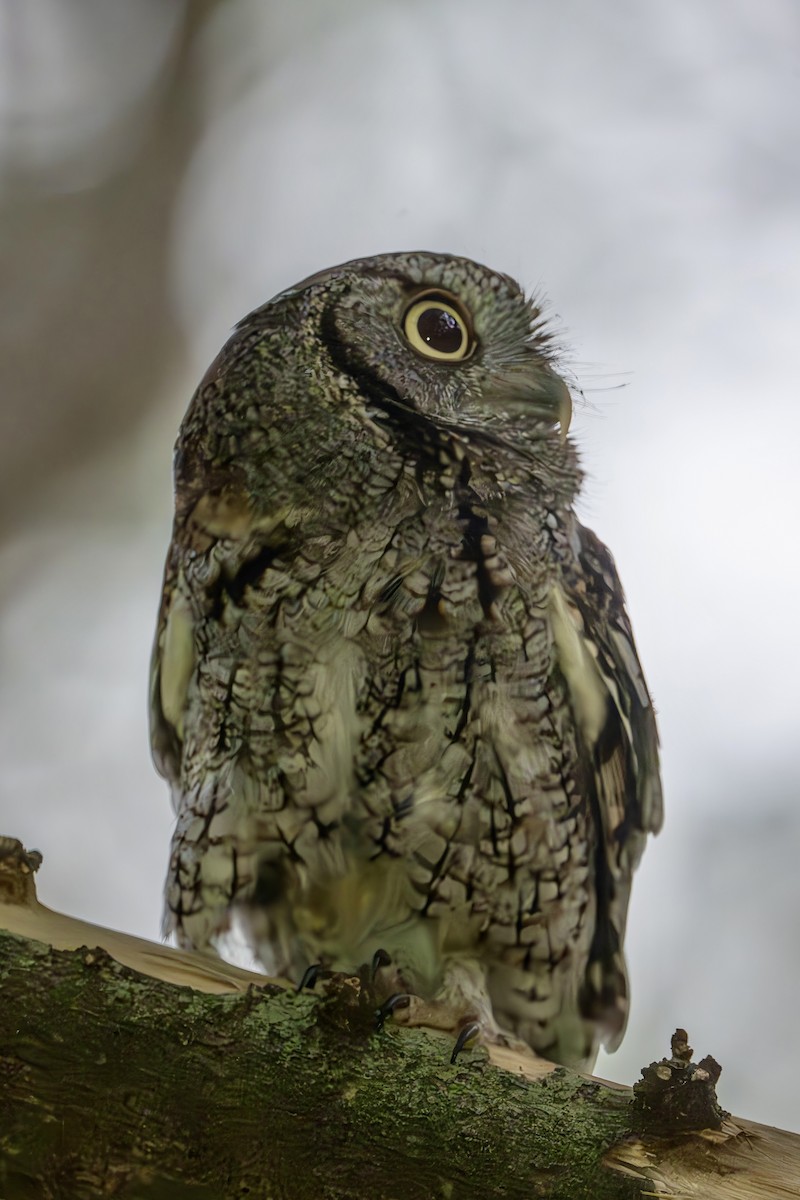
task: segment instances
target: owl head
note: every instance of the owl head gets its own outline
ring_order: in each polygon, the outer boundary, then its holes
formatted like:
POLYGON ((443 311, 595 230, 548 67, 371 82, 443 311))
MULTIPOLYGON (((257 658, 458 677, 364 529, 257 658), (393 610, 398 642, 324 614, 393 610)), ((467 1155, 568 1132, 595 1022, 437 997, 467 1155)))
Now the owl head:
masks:
MULTIPOLYGON (((468 443, 511 460, 541 463, 543 445, 556 468, 575 474, 576 468, 563 443, 571 415, 570 390, 555 369, 552 338, 537 302, 528 299, 513 280, 463 257, 421 252, 405 252, 355 260, 314 275, 284 292, 243 319, 201 382, 186 415, 176 447, 175 472, 179 514, 195 513, 208 496, 245 497, 247 506, 265 507, 276 493, 291 507, 330 493, 338 473, 346 472, 355 488, 376 474, 375 446, 381 439, 408 460, 436 461, 442 444, 468 443)), ((215 517, 215 530, 230 520, 215 517)))
POLYGON ((387 404, 415 411, 441 423, 493 425, 519 422, 548 429, 557 424, 565 436, 571 416, 570 391, 553 366, 552 338, 537 301, 528 299, 514 280, 466 258, 426 252, 401 252, 355 260, 316 274, 275 298, 266 309, 299 302, 318 326, 321 349, 345 375, 356 378, 363 393, 387 404))

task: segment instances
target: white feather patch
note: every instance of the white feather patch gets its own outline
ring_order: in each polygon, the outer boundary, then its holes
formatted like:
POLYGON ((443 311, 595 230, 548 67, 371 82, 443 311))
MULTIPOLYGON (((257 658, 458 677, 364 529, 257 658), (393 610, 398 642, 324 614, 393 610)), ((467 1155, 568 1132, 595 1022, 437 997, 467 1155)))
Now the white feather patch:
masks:
POLYGON ((592 744, 596 743, 606 721, 609 692, 584 633, 580 614, 568 601, 560 588, 554 587, 550 593, 550 621, 559 665, 567 683, 576 718, 586 739, 592 744))
POLYGON ((183 596, 182 577, 178 578, 163 633, 160 667, 160 701, 164 717, 174 728, 179 736, 183 737, 183 722, 188 686, 195 663, 194 626, 189 605, 183 596))

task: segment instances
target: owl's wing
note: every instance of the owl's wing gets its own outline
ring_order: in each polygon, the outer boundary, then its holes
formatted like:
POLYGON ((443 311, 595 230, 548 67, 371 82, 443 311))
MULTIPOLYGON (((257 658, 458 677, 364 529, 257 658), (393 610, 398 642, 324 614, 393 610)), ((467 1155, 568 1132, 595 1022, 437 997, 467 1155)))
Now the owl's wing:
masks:
POLYGON ((658 740, 654 711, 636 651, 621 584, 611 554, 594 534, 576 523, 574 546, 578 564, 565 573, 556 642, 583 739, 585 767, 584 787, 592 805, 598 833, 595 867, 597 899, 596 926, 581 998, 581 1011, 595 1024, 608 1048, 615 1049, 622 1037, 627 1015, 627 976, 622 948, 632 879, 648 833, 658 831, 662 821, 662 797, 659 767, 658 740))
POLYGON ((225 631, 216 611, 226 598, 239 598, 246 587, 256 582, 274 556, 290 544, 283 524, 288 508, 278 506, 272 511, 255 511, 246 482, 233 463, 216 471, 202 462, 199 467, 181 448, 181 478, 176 477, 179 496, 165 571, 150 669, 150 733, 152 754, 156 767, 173 788, 173 802, 177 807, 188 691, 196 663, 198 628, 205 626, 209 637, 214 629, 224 638, 225 631))
POLYGON ((181 739, 185 693, 194 658, 194 635, 186 601, 179 586, 176 564, 176 546, 173 540, 166 563, 161 600, 150 664, 149 707, 151 748, 154 761, 159 773, 167 779, 173 790, 173 799, 180 779, 181 739))
POLYGON ((251 774, 247 755, 233 751, 227 742, 227 730, 239 731, 242 718, 230 701, 233 680, 242 653, 236 615, 227 623, 224 616, 229 603, 233 611, 246 589, 258 579, 273 551, 264 549, 243 504, 237 507, 234 492, 190 498, 189 514, 177 516, 167 561, 151 666, 150 691, 150 733, 154 763, 169 782, 176 818, 165 892, 164 936, 175 933, 180 946, 206 949, 228 930, 228 915, 234 901, 253 890, 257 865, 252 836, 243 830, 242 821, 251 803, 259 803, 263 782, 251 774), (201 696, 197 676, 205 655, 224 682, 217 697, 201 696))

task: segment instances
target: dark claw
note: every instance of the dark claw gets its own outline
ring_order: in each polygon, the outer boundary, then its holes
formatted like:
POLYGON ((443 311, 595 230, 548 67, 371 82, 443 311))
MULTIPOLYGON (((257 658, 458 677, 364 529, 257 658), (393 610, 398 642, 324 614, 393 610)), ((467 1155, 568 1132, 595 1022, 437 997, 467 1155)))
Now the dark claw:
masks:
POLYGON ((378 949, 373 956, 371 964, 371 978, 374 980, 377 974, 378 970, 391 964, 391 959, 388 953, 382 949, 378 949))
POLYGON ((406 993, 397 993, 389 997, 375 1012, 376 1028, 379 1031, 383 1029, 387 1017, 391 1016, 396 1009, 408 1007, 410 1003, 410 995, 406 993))
POLYGON ((467 1042, 477 1035, 480 1031, 480 1025, 476 1022, 471 1022, 460 1031, 457 1037, 450 1059, 451 1064, 455 1064, 460 1053, 464 1048, 467 1042))
POLYGON ((322 977, 330 976, 330 972, 326 971, 321 963, 316 963, 307 967, 296 989, 298 993, 307 988, 313 988, 318 980, 322 977))

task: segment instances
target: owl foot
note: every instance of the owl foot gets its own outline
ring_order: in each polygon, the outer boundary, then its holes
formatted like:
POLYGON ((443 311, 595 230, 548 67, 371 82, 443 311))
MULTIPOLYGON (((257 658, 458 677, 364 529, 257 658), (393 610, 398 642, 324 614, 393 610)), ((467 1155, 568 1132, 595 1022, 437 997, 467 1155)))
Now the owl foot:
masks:
POLYGON ((452 1066, 456 1063, 458 1056, 465 1047, 467 1043, 476 1037, 481 1033, 481 1026, 479 1022, 475 1021, 471 1021, 460 1030, 455 1042, 450 1059, 452 1066))
POLYGON ((371 963, 371 979, 374 981, 380 969, 391 965, 391 957, 385 950, 378 948, 374 954, 371 963))
POLYGON ((333 975, 333 972, 327 969, 320 963, 315 963, 307 967, 296 988, 297 994, 306 989, 313 989, 318 981, 329 978, 333 975))
POLYGON ((379 1031, 383 1029, 387 1017, 392 1016, 396 1010, 408 1008, 411 1002, 412 997, 406 993, 395 993, 386 1000, 375 1012, 376 1029, 379 1031))
POLYGON ((376 1010, 376 1026, 378 1030, 382 1029, 387 1018, 399 1012, 399 1023, 405 1026, 435 1028, 456 1036, 449 1062, 455 1064, 460 1053, 477 1039, 484 1043, 502 1040, 493 1022, 484 1022, 458 1012, 449 1005, 440 1001, 426 1001, 415 995, 401 992, 393 995, 376 1010))

